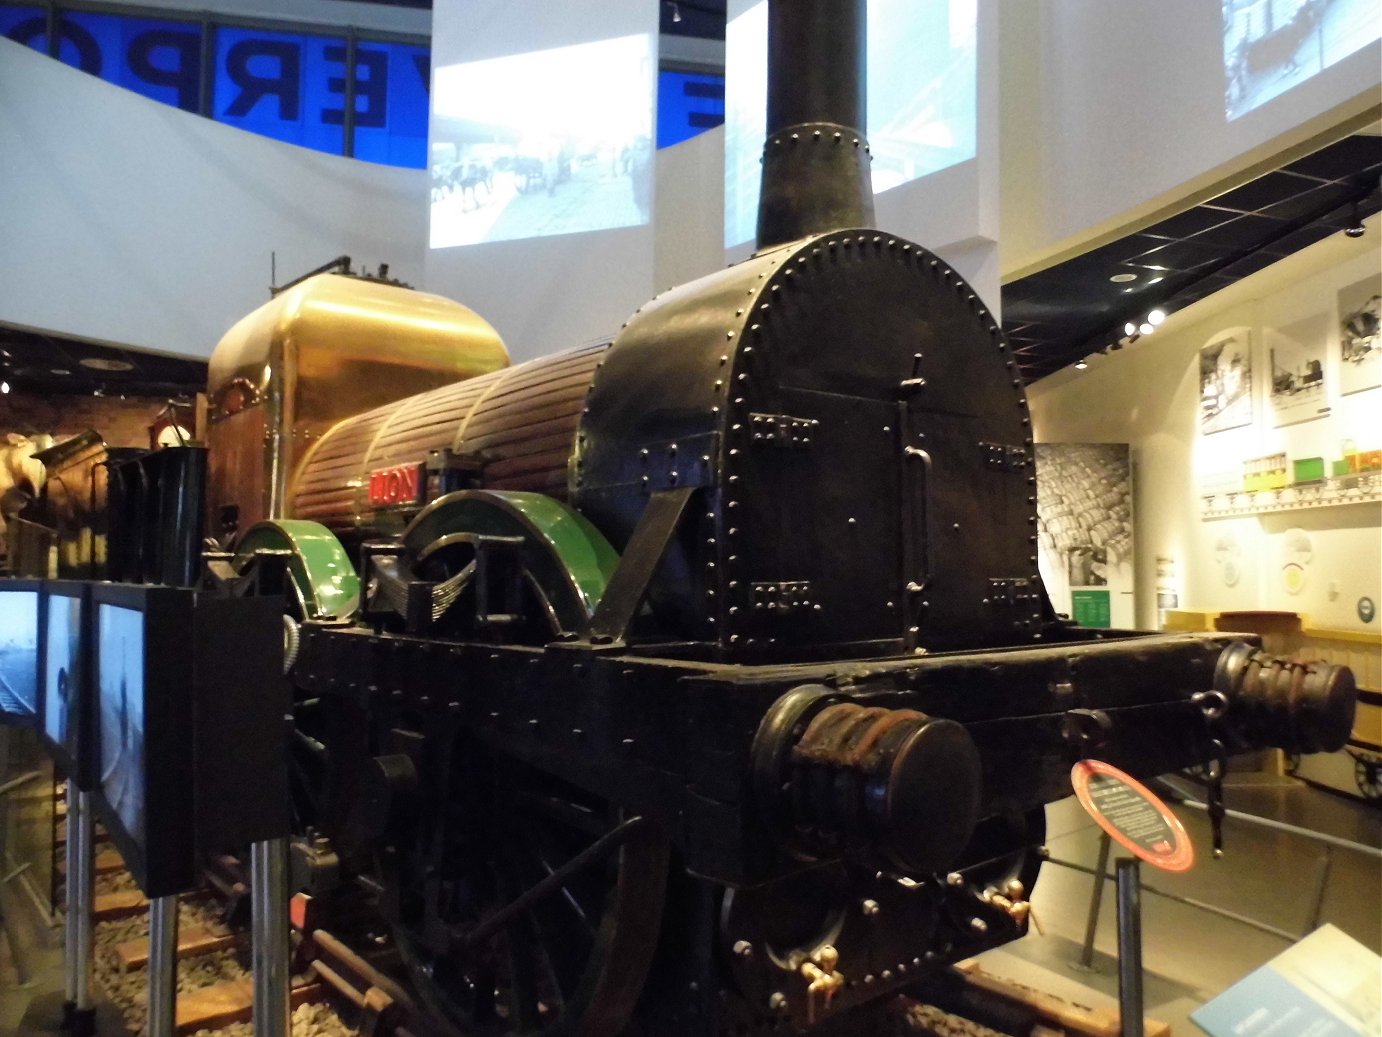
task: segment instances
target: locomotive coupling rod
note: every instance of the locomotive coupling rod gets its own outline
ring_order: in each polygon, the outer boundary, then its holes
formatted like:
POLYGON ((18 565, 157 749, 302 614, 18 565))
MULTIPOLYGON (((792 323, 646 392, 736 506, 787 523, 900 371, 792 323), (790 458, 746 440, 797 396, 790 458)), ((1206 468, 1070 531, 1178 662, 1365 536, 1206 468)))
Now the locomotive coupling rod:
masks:
POLYGON ((587 848, 503 907, 468 931, 455 934, 461 950, 471 950, 484 943, 542 900, 556 892, 574 875, 600 861, 616 850, 637 830, 648 822, 641 816, 634 816, 622 822, 587 848))

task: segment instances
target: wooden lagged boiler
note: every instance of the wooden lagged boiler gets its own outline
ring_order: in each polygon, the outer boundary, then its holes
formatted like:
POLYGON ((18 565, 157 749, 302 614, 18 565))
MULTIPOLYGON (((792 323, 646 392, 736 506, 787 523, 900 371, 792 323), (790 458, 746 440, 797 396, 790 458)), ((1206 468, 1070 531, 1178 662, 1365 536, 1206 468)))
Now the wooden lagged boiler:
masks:
POLYGON ((1257 746, 1332 750, 1348 736, 1354 695, 1348 670, 1271 658, 1236 637, 1081 630, 1053 615, 1038 577, 1032 431, 1023 386, 997 321, 959 274, 924 248, 875 228, 863 129, 863 0, 771 0, 769 109, 758 251, 751 259, 655 297, 608 342, 512 367, 491 328, 464 307, 376 280, 324 273, 291 289, 234 328, 212 358, 209 520, 228 552, 211 566, 218 581, 251 583, 268 559, 288 559, 297 882, 319 895, 367 894, 390 916, 402 953, 437 1009, 464 1033, 533 1035, 867 1033, 876 1006, 897 990, 922 992, 945 965, 1023 935, 1044 836, 1044 805, 1070 794, 1070 765, 1088 756, 1149 776, 1257 746))

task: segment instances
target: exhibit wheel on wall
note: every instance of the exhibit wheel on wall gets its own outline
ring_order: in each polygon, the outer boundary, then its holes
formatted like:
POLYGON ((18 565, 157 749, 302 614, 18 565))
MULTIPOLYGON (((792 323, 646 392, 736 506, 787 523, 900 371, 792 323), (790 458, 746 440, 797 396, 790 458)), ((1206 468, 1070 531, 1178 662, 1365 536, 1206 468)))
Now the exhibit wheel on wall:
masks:
POLYGON ((1349 750, 1349 755, 1354 759, 1354 778, 1361 794, 1370 801, 1375 802, 1382 801, 1382 756, 1349 750))
POLYGON ((458 754, 457 788, 436 826, 422 825, 416 845, 380 872, 399 892, 395 928, 404 957, 425 1000, 469 1035, 527 1037, 595 1037, 622 1032, 641 993, 660 928, 668 875, 668 843, 653 824, 625 815, 603 800, 509 759, 492 755, 475 745, 458 754))

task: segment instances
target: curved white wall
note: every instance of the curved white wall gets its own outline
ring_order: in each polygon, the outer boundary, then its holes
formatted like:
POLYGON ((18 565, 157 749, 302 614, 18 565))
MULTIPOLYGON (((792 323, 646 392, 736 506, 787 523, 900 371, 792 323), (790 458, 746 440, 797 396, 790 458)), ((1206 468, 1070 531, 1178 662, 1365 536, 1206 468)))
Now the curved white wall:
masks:
POLYGON ((1171 316, 1158 332, 1119 352, 1092 358, 1086 371, 1067 369, 1036 383, 1028 392, 1037 442, 1126 442, 1132 445, 1137 513, 1134 552, 1139 626, 1156 627, 1157 557, 1173 558, 1181 608, 1200 610, 1284 609, 1304 613, 1317 625, 1377 631, 1360 621, 1355 607, 1360 596, 1382 602, 1382 504, 1353 504, 1240 517, 1201 519, 1197 472, 1239 467, 1243 460, 1285 450, 1293 459, 1321 455, 1327 462, 1339 457, 1342 440, 1352 440, 1359 451, 1382 449, 1382 388, 1340 395, 1335 300, 1340 289, 1382 272, 1382 218, 1373 216, 1365 236, 1353 240, 1339 233, 1171 316), (1270 368, 1263 339, 1269 333, 1317 317, 1323 321, 1328 416, 1277 429, 1266 409, 1270 368), (1253 330, 1255 418, 1249 425, 1204 436, 1198 433, 1200 408, 1199 349, 1222 330, 1247 327, 1253 330), (1315 548, 1306 585, 1296 594, 1287 593, 1280 578, 1285 532, 1292 528, 1305 529, 1315 548), (1227 582, 1220 544, 1237 556, 1237 582, 1227 582))
POLYGON ((0 267, 0 321, 182 355, 207 356, 229 325, 267 299, 272 254, 276 254, 279 280, 286 280, 344 253, 372 268, 390 262, 392 275, 420 285, 426 228, 427 173, 340 158, 264 138, 163 105, 75 70, 8 40, 0 39, 0 267))
POLYGON ((1245 175, 1254 165, 1342 125, 1376 119, 1382 97, 1382 45, 1376 41, 1236 120, 1226 118, 1221 3, 1202 0, 1038 0, 1003 5, 1000 30, 1003 61, 1003 267, 1005 280, 1033 271, 1088 243, 1150 221, 1166 207, 1245 175))

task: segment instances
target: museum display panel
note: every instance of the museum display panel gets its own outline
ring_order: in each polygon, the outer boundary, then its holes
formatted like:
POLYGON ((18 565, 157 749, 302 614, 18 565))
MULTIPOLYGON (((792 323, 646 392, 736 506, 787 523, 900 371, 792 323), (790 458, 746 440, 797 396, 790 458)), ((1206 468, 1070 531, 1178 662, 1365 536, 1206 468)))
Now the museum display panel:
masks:
POLYGON ((39 658, 40 646, 39 627, 41 606, 40 585, 36 582, 7 581, 0 585, 0 722, 28 724, 34 723, 39 711, 39 658))

